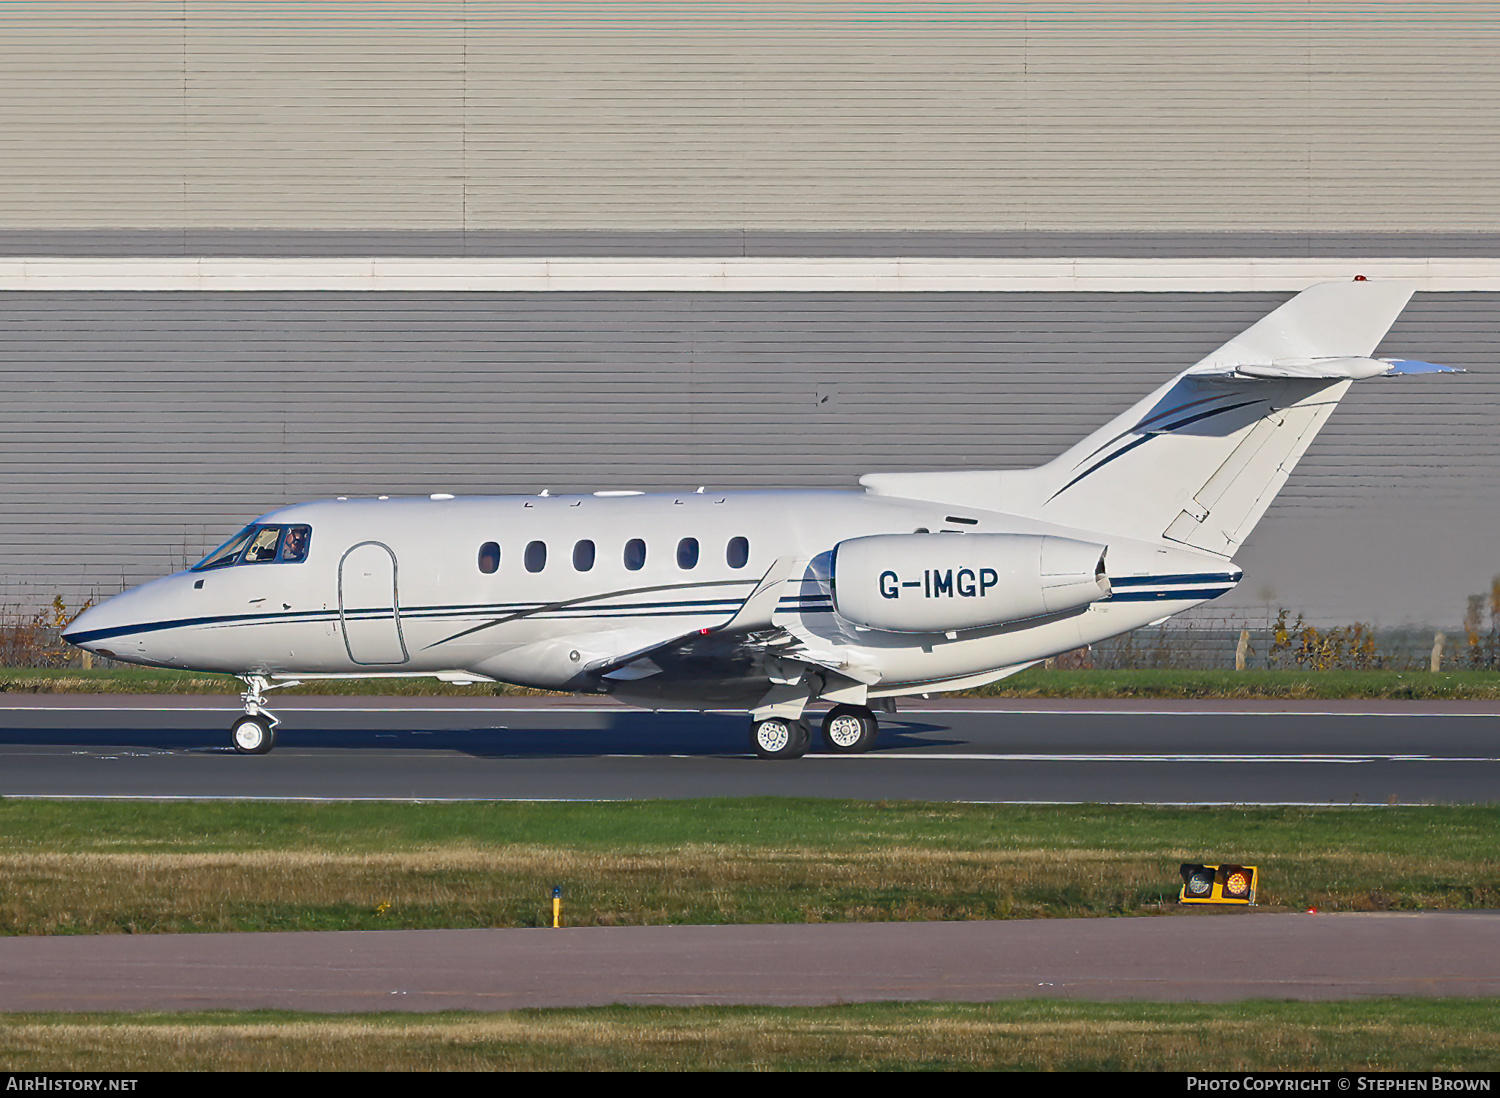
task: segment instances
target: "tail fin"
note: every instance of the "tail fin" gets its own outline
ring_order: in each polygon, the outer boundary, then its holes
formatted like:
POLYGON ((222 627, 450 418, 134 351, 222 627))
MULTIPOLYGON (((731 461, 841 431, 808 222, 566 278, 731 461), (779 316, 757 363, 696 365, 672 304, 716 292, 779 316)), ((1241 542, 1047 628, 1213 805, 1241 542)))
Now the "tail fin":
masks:
POLYGON ((1409 300, 1413 288, 1404 284, 1359 281, 1316 285, 1304 291, 1051 462, 1034 470, 866 475, 860 482, 872 493, 972 506, 1151 541, 1164 539, 1229 557, 1239 547, 1276 495, 1353 380, 1370 376, 1441 369, 1424 363, 1375 360, 1369 357, 1409 300))

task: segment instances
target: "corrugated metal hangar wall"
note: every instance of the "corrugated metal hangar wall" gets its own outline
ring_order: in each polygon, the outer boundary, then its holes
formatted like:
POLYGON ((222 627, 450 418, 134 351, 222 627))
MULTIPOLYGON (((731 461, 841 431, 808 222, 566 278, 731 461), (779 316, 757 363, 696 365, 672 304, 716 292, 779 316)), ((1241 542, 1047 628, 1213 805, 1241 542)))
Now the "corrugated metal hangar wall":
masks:
POLYGON ((1495 4, 1240 4, 1229 14, 1183 16, 1183 5, 924 4, 679 4, 377 3, 9 3, 0 10, 0 604, 25 605, 141 581, 193 559, 255 514, 286 501, 338 494, 851 484, 861 471, 1037 464, 1289 296, 1300 271, 1420 275, 1424 287, 1383 348, 1469 368, 1461 377, 1364 384, 1348 399, 1241 555, 1248 581, 1221 603, 1248 609, 1283 604, 1326 619, 1451 624, 1500 566, 1500 381, 1495 370, 1500 279, 1500 12, 1495 4), (689 269, 667 289, 657 275, 609 288, 441 289, 453 263, 601 256, 783 261, 733 289, 689 269), (961 290, 817 283, 806 261, 842 257, 855 282, 887 257, 973 261, 961 290), (204 290, 169 260, 266 256, 289 264, 290 289, 204 290), (327 277, 327 257, 431 257, 436 273, 425 288, 373 291, 327 277), (1033 261, 1115 258, 1113 283, 984 280, 1033 261), (1160 292, 1175 262, 1285 260, 1279 280, 1257 280, 1266 263, 1219 264, 1209 292, 1160 292), (49 283, 38 257, 72 257, 79 279, 49 283))

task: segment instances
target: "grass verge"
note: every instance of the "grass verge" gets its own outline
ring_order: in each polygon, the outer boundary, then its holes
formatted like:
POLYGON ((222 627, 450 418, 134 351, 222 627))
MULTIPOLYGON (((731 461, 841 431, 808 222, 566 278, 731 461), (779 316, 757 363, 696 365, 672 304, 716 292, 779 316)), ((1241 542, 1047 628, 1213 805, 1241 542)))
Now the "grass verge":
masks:
MULTIPOLYGON (((243 683, 232 676, 214 673, 145 668, 86 670, 75 668, 50 669, 0 668, 0 693, 37 694, 125 694, 239 695, 245 688, 243 683)), ((276 696, 449 696, 460 697, 539 696, 550 692, 501 684, 455 686, 428 677, 315 680, 300 686, 278 689, 276 696)))
POLYGON ((272 1012, 177 1015, 0 1015, 0 1059, 9 1071, 342 1070, 346 1071, 513 1070, 884 1070, 1449 1071, 1493 1071, 1500 1067, 1500 1040, 1492 1001, 1398 999, 1339 1003, 1121 1004, 1033 1001, 988 1004, 892 1003, 813 1008, 713 1007, 690 1008, 618 1007, 477 1014, 315 1016, 272 1012))
POLYGON ((182 803, 3 801, 0 812, 0 934, 537 926, 549 922, 551 888, 562 885, 568 925, 635 925, 1016 918, 1155 914, 1176 910, 1180 862, 1228 860, 1259 865, 1262 908, 1346 910, 1500 908, 1500 807, 1248 808, 968 805, 765 798, 658 802, 445 804, 232 802, 182 803))
POLYGON ((995 684, 972 691, 967 695, 1022 698, 1291 699, 1328 700, 1351 698, 1378 700, 1500 699, 1500 672, 1482 671, 1443 672, 1368 670, 1282 670, 1210 671, 1159 670, 1047 670, 1034 667, 995 684))

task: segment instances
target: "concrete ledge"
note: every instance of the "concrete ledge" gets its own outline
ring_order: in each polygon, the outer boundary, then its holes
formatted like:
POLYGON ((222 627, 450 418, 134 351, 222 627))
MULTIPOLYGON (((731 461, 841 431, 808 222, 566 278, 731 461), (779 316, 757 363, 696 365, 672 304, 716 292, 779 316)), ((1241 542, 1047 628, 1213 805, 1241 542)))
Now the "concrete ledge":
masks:
POLYGON ((1286 258, 1264 257, 1170 258, 958 258, 913 256, 896 258, 490 257, 117 257, 0 257, 0 291, 315 292, 779 292, 1080 292, 1093 293, 1298 291, 1313 283, 1364 277, 1407 281, 1426 292, 1500 292, 1500 258, 1286 258))

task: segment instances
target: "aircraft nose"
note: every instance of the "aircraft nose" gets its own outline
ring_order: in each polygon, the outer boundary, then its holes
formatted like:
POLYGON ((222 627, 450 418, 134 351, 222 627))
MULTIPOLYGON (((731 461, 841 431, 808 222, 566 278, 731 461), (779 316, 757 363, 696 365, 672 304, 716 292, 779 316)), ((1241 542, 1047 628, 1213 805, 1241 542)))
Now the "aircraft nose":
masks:
POLYGON ((177 574, 152 581, 117 594, 82 614, 63 630, 63 639, 73 645, 112 659, 158 666, 172 665, 180 651, 180 632, 175 628, 183 623, 185 598, 192 590, 187 574, 177 574))
POLYGON ((72 645, 90 651, 95 651, 104 634, 112 632, 122 624, 121 617, 111 605, 115 600, 111 599, 85 611, 66 626, 61 635, 63 640, 72 645))
POLYGON ((83 613, 66 627, 62 635, 64 640, 73 645, 108 657, 130 660, 135 657, 148 655, 145 641, 154 634, 162 619, 171 617, 170 586, 166 581, 158 580, 120 593, 83 613))

